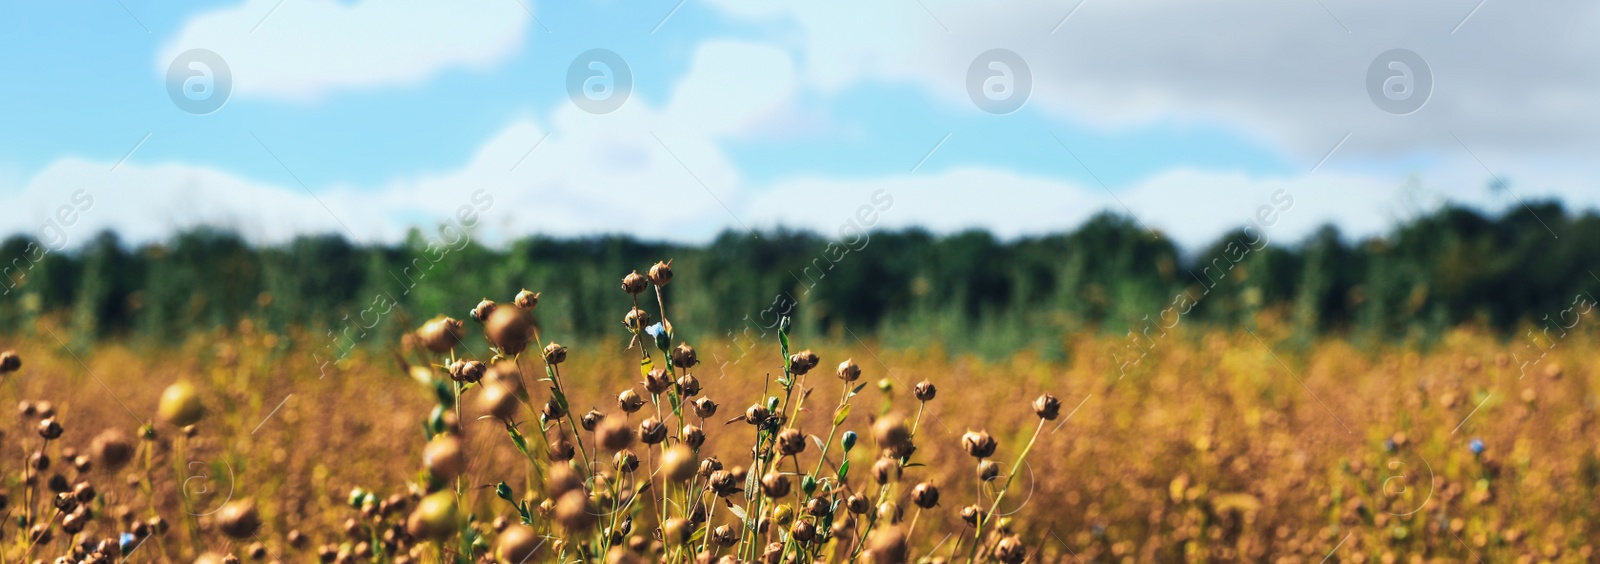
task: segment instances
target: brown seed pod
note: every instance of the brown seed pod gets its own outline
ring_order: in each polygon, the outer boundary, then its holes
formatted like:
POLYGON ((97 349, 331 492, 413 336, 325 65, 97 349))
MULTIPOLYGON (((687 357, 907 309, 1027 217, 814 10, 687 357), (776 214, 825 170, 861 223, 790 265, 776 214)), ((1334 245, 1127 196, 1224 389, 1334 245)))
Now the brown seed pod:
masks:
POLYGON ((595 525, 598 515, 598 509, 590 498, 579 491, 572 491, 563 495, 557 500, 554 510, 554 520, 570 532, 580 532, 589 530, 595 525))
POLYGON ((661 459, 661 473, 669 480, 676 482, 686 482, 694 476, 698 467, 698 461, 695 454, 689 448, 682 445, 674 445, 663 452, 661 459))
POLYGON ((614 452, 623 450, 632 445, 635 437, 632 429, 625 420, 608 418, 600 421, 595 430, 597 440, 603 448, 614 452))
POLYGON ((873 425, 874 438, 880 447, 892 453, 903 453, 911 444, 912 435, 902 416, 895 414, 890 414, 878 419, 873 425))
POLYGON ((625 315, 622 323, 628 330, 634 333, 639 333, 645 330, 650 324, 650 317, 648 313, 638 308, 634 307, 625 315))
POLYGON ((52 418, 41 420, 37 429, 39 435, 47 440, 53 440, 59 438, 63 431, 62 426, 52 418))
POLYGON ((691 404, 697 417, 704 419, 714 416, 717 411, 718 405, 708 397, 700 397, 691 404))
POLYGON ((800 520, 795 522, 791 529, 791 534, 794 539, 800 542, 810 542, 815 536, 815 525, 810 521, 804 520, 800 520))
POLYGON ((515 296, 512 303, 517 307, 527 311, 531 311, 537 307, 540 294, 532 292, 526 289, 521 289, 515 296))
POLYGON ((516 414, 519 402, 518 398, 506 387, 498 384, 486 383, 482 387, 482 391, 477 397, 477 403, 483 412, 488 413, 501 420, 509 420, 516 414))
POLYGON ((531 315, 526 311, 519 308, 495 308, 488 316, 484 323, 485 337, 506 357, 513 357, 524 351, 536 332, 536 328, 531 315))
POLYGON ((426 323, 415 332, 417 340, 428 350, 437 354, 446 353, 458 345, 465 336, 464 328, 461 321, 448 317, 440 316, 426 323))
POLYGON ((541 413, 545 421, 553 421, 558 420, 567 415, 566 409, 562 407, 561 403, 554 398, 547 400, 547 401, 542 409, 541 413))
POLYGON ((706 437, 705 433, 700 427, 691 424, 683 427, 681 436, 683 443, 692 449, 698 449, 705 443, 706 437))
POLYGON ((815 497, 808 500, 805 505, 805 510, 807 514, 818 517, 823 517, 829 515, 832 511, 832 504, 827 499, 819 497, 815 497))
POLYGON ((930 381, 924 380, 914 386, 913 391, 913 396, 920 402, 927 402, 933 400, 937 394, 937 389, 930 381))
POLYGON ((592 409, 580 418, 580 424, 585 431, 594 431, 600 421, 604 419, 604 414, 595 409, 592 409))
POLYGON ((993 480, 998 477, 1000 470, 999 464, 991 460, 981 460, 978 465, 977 470, 978 476, 980 480, 985 482, 993 480))
POLYGON ((734 529, 727 525, 722 525, 713 529, 711 538, 712 542, 720 546, 727 547, 732 546, 738 542, 739 533, 734 529))
POLYGON ((741 492, 744 486, 744 474, 742 466, 729 470, 720 470, 712 472, 708 480, 711 489, 720 497, 726 497, 741 492))
POLYGON ((639 465, 639 461, 638 457, 628 450, 621 450, 614 455, 613 464, 616 469, 622 472, 632 472, 636 471, 639 465))
POLYGON ((645 277, 641 275, 635 270, 621 280, 621 287, 625 293, 632 295, 636 295, 644 292, 649 282, 645 277))
POLYGON ((96 491, 92 485, 88 482, 80 482, 73 487, 72 493, 77 500, 82 503, 87 503, 93 500, 96 496, 96 491))
POLYGON ((475 383, 481 380, 485 375, 487 368, 482 362, 471 360, 458 360, 449 365, 449 371, 451 379, 457 382, 471 383, 475 383))
POLYGON ((565 361, 567 357, 567 348, 554 342, 552 342, 543 349, 543 357, 548 364, 557 365, 565 361))
POLYGON ((670 258, 668 261, 655 263, 648 271, 648 278, 651 283, 658 287, 665 286, 672 280, 673 272, 671 268, 671 262, 670 258))
POLYGON ((18 414, 25 418, 33 417, 38 413, 34 403, 26 400, 21 400, 18 405, 18 414))
POLYGON ((760 483, 762 492, 766 497, 776 499, 784 497, 789 493, 791 486, 789 478, 784 475, 776 473, 769 473, 762 477, 760 483))
POLYGON ((553 465, 546 479, 546 489, 552 499, 571 492, 578 492, 585 495, 583 478, 568 465, 553 465))
POLYGON ((22 365, 21 357, 14 351, 8 350, 0 353, 0 374, 5 374, 19 371, 22 365))
POLYGON ((499 562, 511 564, 519 564, 532 561, 534 556, 543 543, 541 537, 529 526, 518 524, 506 526, 500 533, 495 545, 495 554, 499 562))
POLYGON ((699 394, 701 390, 701 385, 697 378, 690 374, 685 374, 677 379, 677 387, 680 395, 686 398, 695 396, 699 394))
POLYGON ((645 403, 642 397, 631 388, 625 390, 618 395, 618 406, 626 413, 633 413, 638 411, 645 403))
POLYGON ((754 404, 748 408, 745 412, 743 420, 750 425, 760 425, 765 423, 770 417, 770 412, 765 406, 758 404, 754 404))
POLYGON ((640 441, 648 445, 652 445, 657 444, 665 440, 667 432, 667 427, 658 420, 652 417, 645 420, 641 423, 638 430, 640 441))
POLYGON ((673 384, 673 382, 664 369, 657 368, 649 371, 645 376, 644 384, 647 391, 653 395, 658 395, 667 391, 673 384))
POLYGON ((686 343, 681 343, 671 351, 671 359, 674 366, 678 368, 685 369, 691 368, 699 363, 696 351, 691 346, 686 343))
POLYGON ((485 298, 480 301, 469 313, 471 318, 480 323, 484 323, 497 307, 496 302, 485 298))
POLYGON ((980 459, 989 457, 993 455, 997 446, 997 442, 985 431, 968 431, 962 437, 961 442, 964 449, 972 456, 980 459))
POLYGON ((871 511, 871 500, 864 495, 860 494, 852 494, 846 499, 845 506, 849 512, 857 514, 865 514, 871 511))
POLYGON ((985 514, 984 510, 977 505, 969 505, 962 508, 960 513, 963 520, 969 525, 975 526, 979 520, 983 518, 985 514))
POLYGON ((873 552, 872 562, 886 564, 899 564, 906 561, 909 553, 908 541, 904 532, 898 527, 890 526, 873 532, 866 542, 869 550, 873 552))
POLYGON ((240 500, 227 503, 216 514, 215 522, 220 530, 230 537, 237 539, 252 538, 262 523, 252 500, 240 500))
POLYGON ((914 504, 923 509, 929 509, 937 505, 939 500, 939 490, 935 485, 930 482, 922 482, 915 486, 912 492, 912 500, 914 504))
POLYGON ((842 380, 846 382, 853 382, 859 379, 862 372, 860 367, 851 359, 847 359, 839 364, 836 374, 842 380))
POLYGON ((572 443, 563 435, 550 441, 548 453, 551 460, 557 462, 563 462, 571 460, 576 456, 576 450, 572 443))
POLYGON ((820 360, 811 350, 807 349, 789 356, 790 371, 795 375, 804 375, 817 366, 820 360))
POLYGON ((799 454, 805 450, 806 446, 806 438, 798 429, 792 428, 786 428, 779 433, 776 439, 777 446, 781 454, 788 456, 793 456, 799 454))
POLYGON ((464 471, 466 464, 460 440, 452 434, 439 434, 429 441, 423 452, 423 464, 433 476, 445 481, 453 480, 464 471))
POLYGON ((713 473, 723 469, 722 463, 714 455, 701 460, 699 467, 697 471, 697 476, 704 477, 708 477, 713 473))
POLYGON ((1015 536, 1006 536, 996 545, 994 554, 996 559, 1005 564, 1019 564, 1025 560, 1027 556, 1027 551, 1019 538, 1015 536))
POLYGON ((55 416, 56 412, 52 403, 48 401, 39 401, 34 404, 36 408, 38 416, 44 418, 50 418, 55 416))
POLYGON ((1049 393, 1044 393, 1033 402, 1032 406, 1037 416, 1046 420, 1053 420, 1058 417, 1062 406, 1061 401, 1049 393))

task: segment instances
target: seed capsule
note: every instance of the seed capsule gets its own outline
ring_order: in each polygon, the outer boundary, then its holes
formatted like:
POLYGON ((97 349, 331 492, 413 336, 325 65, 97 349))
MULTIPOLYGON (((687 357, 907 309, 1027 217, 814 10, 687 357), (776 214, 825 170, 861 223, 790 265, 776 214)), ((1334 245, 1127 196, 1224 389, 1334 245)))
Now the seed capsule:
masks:
POLYGON ((778 434, 776 441, 780 452, 784 455, 789 456, 794 456, 804 451, 806 446, 806 438, 799 430, 792 428, 786 428, 778 434))
POLYGON ((977 472, 981 481, 990 481, 997 478, 1000 470, 999 464, 991 460, 981 460, 978 466, 977 472))
POLYGON ((722 525, 713 529, 711 538, 712 542, 720 546, 727 547, 731 546, 737 543, 739 534, 731 527, 727 525, 722 525))
POLYGON ((692 449, 699 449, 705 442, 706 436, 703 430, 699 427, 691 424, 682 428, 682 439, 683 443, 692 449))
POLYGON ((791 529, 791 533, 794 539, 800 542, 810 542, 815 536, 815 526, 812 522, 805 520, 801 520, 794 523, 791 529))
POLYGON ((22 365, 20 356, 14 351, 9 350, 0 353, 0 374, 4 374, 19 371, 22 365))
POLYGON ((849 512, 857 514, 867 514, 871 509, 871 501, 866 496, 859 494, 852 494, 846 499, 845 506, 849 512))
POLYGON ((241 500, 225 504, 217 513, 216 520, 219 529, 229 536, 235 539, 251 538, 262 525, 253 502, 249 500, 241 500))
POLYGON ((760 425, 765 423, 770 417, 770 412, 764 405, 756 404, 749 407, 745 412, 744 418, 745 422, 751 425, 760 425))
POLYGON ((642 293, 646 288, 649 281, 635 270, 623 278, 621 283, 621 287, 626 294, 635 295, 642 293))
POLYGON ((47 440, 53 440, 60 437, 63 431, 62 426, 52 418, 41 420, 38 426, 38 434, 47 440))
POLYGON ((671 267, 671 260, 664 262, 658 262, 649 269, 648 274, 649 281, 656 286, 660 287, 666 285, 671 281, 673 274, 671 267))
POLYGON ((618 402, 620 409, 627 413, 633 413, 638 411, 645 403, 643 399, 631 388, 620 393, 618 397, 618 402))
POLYGON ((713 473, 722 470, 723 466, 719 459, 713 456, 702 460, 697 471, 697 475, 703 477, 708 477, 713 473))
POLYGON ((685 482, 694 476, 698 467, 698 460, 690 449, 682 445, 676 445, 669 448, 662 454, 661 465, 661 471, 667 479, 676 482, 685 482))
POLYGON ((504 386, 496 384, 486 384, 478 398, 478 404, 481 410, 501 420, 508 420, 515 415, 519 403, 516 396, 504 386))
POLYGON ((846 382, 853 382, 859 379, 861 375, 861 368, 851 359, 847 359, 838 365, 837 374, 840 379, 846 382))
POLYGON ((937 389, 930 381, 924 380, 915 385, 913 389, 913 395, 919 402, 927 402, 933 400, 937 394, 937 389))
POLYGON ((552 341, 543 351, 543 355, 546 362, 552 365, 557 365, 565 361, 567 357, 567 348, 552 341))
POLYGON ((938 504, 939 496, 939 490, 935 485, 929 482, 923 482, 915 486, 912 492, 912 500, 914 504, 923 509, 928 509, 933 507, 938 504))
POLYGON ((516 295, 513 300, 513 304, 522 309, 527 311, 531 311, 537 307, 540 294, 531 292, 526 289, 522 289, 516 295))
POLYGON ((1033 402, 1032 406, 1037 416, 1046 420, 1055 420, 1059 415, 1061 407, 1061 401, 1051 394, 1045 393, 1040 396, 1033 402))
POLYGON ((445 481, 453 480, 465 470, 465 462, 460 440, 451 434, 438 434, 430 441, 424 449, 423 458, 424 465, 433 476, 445 481))
POLYGON ((629 331, 637 334, 645 330, 646 327, 650 325, 650 318, 648 313, 635 307, 630 309, 628 313, 624 316, 622 323, 629 331))
POLYGON ((496 309, 497 305, 494 301, 487 299, 483 299, 469 312, 471 317, 475 320, 481 323, 485 322, 491 313, 496 309))
POLYGON ((963 436, 961 440, 963 448, 972 456, 980 459, 989 457, 993 455, 997 446, 997 442, 985 431, 968 431, 963 436))
POLYGON ((790 371, 795 375, 804 375, 817 366, 820 360, 811 350, 807 349, 790 356, 790 371))
POLYGON ((697 355, 694 348, 685 343, 680 343, 671 353, 672 362, 675 367, 685 369, 693 367, 699 363, 697 355))
POLYGON ((543 539, 529 526, 518 524, 509 526, 500 533, 496 543, 495 553, 501 562, 518 563, 534 561, 534 556, 543 543, 543 539))
POLYGON ((762 477, 760 482, 762 491, 765 496, 776 499, 784 497, 789 493, 791 486, 789 478, 785 475, 774 473, 770 473, 762 477))
POLYGON ((531 315, 521 308, 495 308, 488 316, 484 324, 485 337, 506 357, 516 356, 525 350, 537 331, 531 315))
MULTIPOLYGON (((180 427, 193 424, 199 421, 205 412, 197 390, 193 385, 186 381, 179 381, 170 385, 163 391, 158 408, 158 413, 162 419, 180 427)), ((40 411, 44 417, 44 410, 41 406, 40 411)))
POLYGON ((658 419, 650 418, 642 422, 639 427, 639 433, 640 441, 648 445, 652 445, 657 444, 666 439, 667 429, 658 419))
POLYGON ((970 505, 962 508, 961 513, 961 517, 967 524, 975 526, 979 520, 983 518, 985 513, 978 505, 970 505))
POLYGON ((698 395, 701 390, 700 382, 692 374, 686 374, 677 379, 678 390, 683 397, 692 397, 698 395))
POLYGON ((630 473, 636 471, 639 465, 639 459, 631 451, 625 450, 621 450, 614 455, 613 464, 619 471, 630 473))
POLYGON ((432 352, 438 354, 446 353, 458 345, 464 337, 464 328, 461 321, 452 318, 440 316, 426 323, 416 331, 416 337, 423 347, 432 352))
POLYGON ((457 505, 453 492, 441 491, 425 496, 407 520, 407 530, 411 536, 421 539, 441 540, 456 532, 457 520, 457 505))
POLYGON ((450 378, 456 382, 475 383, 482 379, 486 372, 487 368, 482 362, 471 360, 457 360, 449 366, 450 378))
POLYGON ((620 451, 630 446, 634 440, 633 431, 625 421, 618 419, 602 419, 596 428, 597 441, 605 448, 612 451, 620 451))
POLYGON ((829 515, 832 511, 832 505, 827 499, 821 498, 812 498, 806 502, 805 509, 807 514, 818 517, 823 517, 829 515))
POLYGON ((998 560, 1005 564, 1018 564, 1024 561, 1027 556, 1027 551, 1019 538, 1015 536, 1008 536, 1000 540, 996 546, 994 554, 998 560))
POLYGON ((594 431, 599 422, 604 418, 604 414, 594 409, 592 409, 580 418, 580 423, 584 430, 589 431, 594 431))
POLYGON ((873 429, 875 439, 880 447, 893 453, 898 457, 901 453, 905 453, 907 447, 911 446, 912 435, 903 418, 897 414, 892 414, 879 418, 875 423, 873 429))
POLYGON ((704 419, 714 416, 717 411, 718 405, 708 397, 700 397, 692 403, 693 409, 697 417, 704 419))
POLYGON ((663 369, 658 368, 650 371, 646 374, 644 384, 648 393, 654 395, 658 395, 667 391, 673 384, 672 380, 663 369))

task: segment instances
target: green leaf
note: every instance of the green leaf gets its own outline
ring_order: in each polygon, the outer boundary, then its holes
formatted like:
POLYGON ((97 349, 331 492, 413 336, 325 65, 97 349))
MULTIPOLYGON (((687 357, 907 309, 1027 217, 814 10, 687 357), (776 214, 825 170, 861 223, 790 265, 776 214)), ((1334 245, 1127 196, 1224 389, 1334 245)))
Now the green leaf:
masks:
POLYGON ((740 520, 742 521, 746 520, 746 513, 745 509, 739 506, 729 504, 730 511, 740 520))
POLYGON ((837 475, 840 482, 844 482, 848 474, 851 465, 849 460, 845 460, 840 466, 837 475))
POLYGON ((527 448, 526 439, 515 426, 508 423, 506 424, 507 430, 512 440, 519 450, 526 456, 530 455, 527 448))
POLYGON ((566 397, 559 388, 552 387, 552 396, 564 411, 570 412, 568 401, 566 397))
POLYGON ((843 404, 837 409, 833 419, 833 425, 838 426, 851 414, 851 404, 843 404))
POLYGON ((867 385, 866 383, 862 383, 854 388, 849 395, 853 397, 861 392, 867 385))

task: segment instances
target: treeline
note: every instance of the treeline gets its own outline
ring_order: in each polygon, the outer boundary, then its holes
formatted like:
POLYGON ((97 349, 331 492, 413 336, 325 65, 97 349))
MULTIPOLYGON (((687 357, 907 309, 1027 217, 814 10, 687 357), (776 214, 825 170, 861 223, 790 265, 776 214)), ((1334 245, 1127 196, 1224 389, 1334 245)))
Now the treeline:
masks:
POLYGON ((532 236, 492 250, 458 231, 413 232, 402 245, 356 245, 338 236, 306 236, 280 246, 254 247, 234 233, 210 229, 187 231, 161 243, 132 247, 102 232, 79 249, 54 249, 24 236, 0 243, 0 332, 28 332, 41 316, 56 316, 80 338, 169 339, 249 319, 272 328, 303 327, 345 338, 340 346, 393 343, 400 332, 440 312, 462 319, 481 297, 507 302, 521 287, 544 293, 538 311, 545 333, 573 339, 621 333, 621 318, 631 304, 618 287, 621 276, 669 257, 678 278, 668 288, 668 313, 688 339, 760 340, 784 312, 796 317, 796 331, 819 336, 878 338, 891 345, 938 344, 953 352, 1000 354, 1031 347, 1052 355, 1066 333, 1077 331, 1140 332, 1187 323, 1236 326, 1271 311, 1305 334, 1334 332, 1373 340, 1424 339, 1462 322, 1509 331, 1525 322, 1547 324, 1600 282, 1600 216, 1568 213, 1558 203, 1543 203, 1492 217, 1452 206, 1413 220, 1384 236, 1349 242, 1330 226, 1301 241, 1278 241, 1254 227, 1238 230, 1206 248, 1186 253, 1122 216, 1103 214, 1068 233, 1004 241, 979 230, 939 236, 923 230, 878 231, 836 241, 806 231, 726 232, 704 247, 657 243, 616 236, 567 239, 532 236))

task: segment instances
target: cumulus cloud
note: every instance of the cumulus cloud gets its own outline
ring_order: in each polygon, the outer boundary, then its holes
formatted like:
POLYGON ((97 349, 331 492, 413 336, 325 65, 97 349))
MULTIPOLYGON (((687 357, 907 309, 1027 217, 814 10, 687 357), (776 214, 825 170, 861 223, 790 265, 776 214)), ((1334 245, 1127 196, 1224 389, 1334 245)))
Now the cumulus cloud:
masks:
POLYGON ((453 67, 484 67, 515 53, 530 25, 531 15, 514 1, 445 3, 422 0, 360 0, 352 3, 335 0, 248 0, 244 3, 194 15, 159 52, 155 61, 156 72, 164 75, 173 59, 186 50, 200 48, 217 52, 226 62, 233 75, 233 95, 301 100, 316 98, 337 90, 417 83, 453 67))
POLYGON ((1600 23, 1600 5, 1572 0, 1535 3, 1487 3, 1467 20, 1477 2, 1464 0, 1399 3, 1376 0, 1298 2, 1151 0, 1020 1, 1000 5, 949 0, 869 3, 838 1, 710 0, 726 12, 742 18, 792 23, 807 85, 830 91, 868 82, 913 82, 949 103, 970 108, 965 84, 967 67, 978 54, 993 48, 1013 49, 1026 60, 1036 81, 1030 103, 1050 114, 1099 127, 1116 128, 1155 122, 1205 124, 1236 130, 1303 160, 1315 161, 1346 132, 1356 132, 1345 153, 1374 158, 1403 158, 1416 154, 1463 152, 1450 133, 1475 139, 1472 149, 1497 154, 1585 156, 1600 146, 1600 109, 1585 102, 1600 96, 1600 75, 1584 71, 1600 65, 1600 36, 1587 32, 1600 23), (1367 68, 1380 53, 1397 47, 1422 55, 1435 79, 1426 105, 1411 115, 1397 116, 1378 110, 1367 92, 1367 68))

